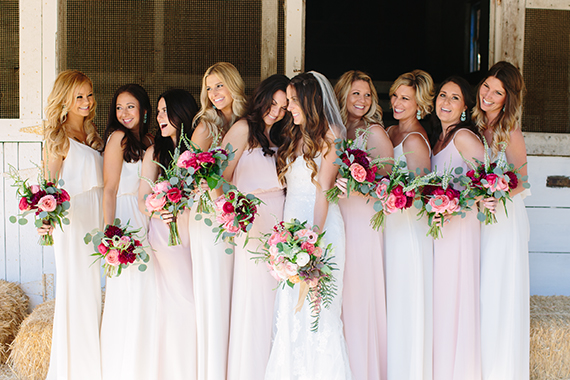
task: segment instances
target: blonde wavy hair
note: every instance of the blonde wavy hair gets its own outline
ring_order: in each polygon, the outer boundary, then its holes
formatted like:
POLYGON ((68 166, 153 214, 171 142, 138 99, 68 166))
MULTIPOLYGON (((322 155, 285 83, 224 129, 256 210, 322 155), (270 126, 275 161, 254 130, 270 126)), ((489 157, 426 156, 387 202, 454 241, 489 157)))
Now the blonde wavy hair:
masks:
POLYGON ((434 83, 432 77, 427 72, 417 69, 410 72, 406 73, 399 76, 390 88, 389 93, 390 99, 398 88, 403 85, 414 88, 415 92, 415 99, 420 111, 420 117, 423 118, 433 111, 433 99, 435 95, 434 83))
MULTIPOLYGON (((83 85, 88 83, 93 90, 93 83, 86 75, 79 71, 75 70, 67 70, 60 73, 56 79, 52 90, 48 98, 48 104, 45 110, 47 120, 44 131, 44 139, 48 155, 58 157, 65 157, 69 148, 69 142, 68 135, 64 127, 67 117, 67 112, 75 103, 75 97, 77 89, 83 85)), ((104 146, 103 141, 99 135, 93 122, 96 115, 96 108, 97 104, 95 98, 93 98, 93 105, 88 116, 84 118, 83 127, 87 135, 86 141, 87 145, 96 150, 101 150, 104 146)))
POLYGON ((477 87, 476 105, 473 111, 472 119, 482 136, 487 127, 493 129, 493 139, 490 144, 493 154, 496 155, 500 150, 503 143, 509 144, 511 132, 521 127, 519 122, 522 111, 522 104, 525 87, 522 75, 518 69, 510 63, 505 61, 500 61, 493 65, 485 78, 481 81, 477 87), (479 92, 481 87, 489 77, 494 77, 501 81, 506 94, 504 107, 500 111, 498 116, 493 120, 488 120, 485 112, 481 109, 479 92))
POLYGON ((383 117, 382 109, 378 103, 378 94, 370 76, 361 71, 351 70, 352 71, 345 72, 339 79, 334 88, 335 94, 339 103, 340 111, 343 123, 346 125, 348 117, 347 105, 346 103, 353 82, 360 80, 365 82, 370 86, 371 100, 371 104, 369 110, 363 117, 366 127, 376 124, 383 126, 382 115, 383 117))
POLYGON ((286 184, 285 175, 296 158, 296 149, 300 141, 304 142, 303 157, 311 171, 311 179, 313 184, 320 188, 319 184, 315 179, 318 173, 318 167, 314 160, 319 154, 327 155, 331 150, 333 141, 326 137, 330 128, 324 115, 323 102, 323 96, 318 80, 310 73, 303 73, 294 77, 291 81, 289 85, 295 89, 299 104, 305 119, 304 125, 295 125, 292 117, 284 129, 284 133, 283 142, 277 152, 277 160, 278 178, 282 184, 286 184), (325 144, 327 148, 326 152, 322 153, 322 149, 325 144))
POLYGON ((247 103, 244 90, 245 86, 244 81, 235 66, 227 62, 218 62, 208 68, 203 77, 200 98, 201 108, 194 118, 193 125, 195 128, 201 121, 205 124, 214 140, 224 136, 226 132, 233 123, 245 115, 247 108, 247 103), (228 89, 232 97, 232 119, 227 123, 221 111, 214 108, 214 107, 208 96, 206 78, 210 75, 216 75, 228 89))

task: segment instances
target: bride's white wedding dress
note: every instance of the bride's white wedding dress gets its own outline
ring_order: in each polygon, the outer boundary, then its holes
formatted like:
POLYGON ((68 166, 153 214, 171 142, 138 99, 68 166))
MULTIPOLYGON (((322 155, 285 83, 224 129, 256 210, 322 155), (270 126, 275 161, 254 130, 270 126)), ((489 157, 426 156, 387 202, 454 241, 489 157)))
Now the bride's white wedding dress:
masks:
MULTIPOLYGON (((329 308, 322 308, 317 332, 310 332, 312 320, 309 304, 306 300, 301 311, 295 314, 294 309, 298 300, 299 286, 281 288, 277 290, 275 309, 274 338, 265 376, 266 380, 345 380, 352 379, 341 318, 341 313, 345 251, 345 238, 343 221, 338 205, 330 203, 324 228, 326 232, 324 239, 326 244, 332 243, 334 248, 333 256, 338 269, 333 272, 338 287, 337 294, 329 308)), ((284 209, 284 220, 289 221, 293 218, 308 222, 307 226, 312 226, 316 191, 316 187, 311 180, 311 172, 301 155, 293 163, 286 174, 287 192, 284 209)), ((320 167, 321 158, 317 157, 314 162, 320 167)))

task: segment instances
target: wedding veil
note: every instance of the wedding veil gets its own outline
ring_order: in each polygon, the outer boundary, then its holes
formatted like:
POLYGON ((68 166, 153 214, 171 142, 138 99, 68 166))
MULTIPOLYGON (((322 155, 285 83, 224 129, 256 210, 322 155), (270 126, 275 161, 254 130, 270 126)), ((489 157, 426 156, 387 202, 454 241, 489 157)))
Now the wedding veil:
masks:
POLYGON ((339 106, 331 84, 325 76, 315 71, 309 71, 308 73, 312 74, 317 80, 321 89, 323 100, 323 111, 330 129, 332 131, 336 138, 346 139, 347 131, 341 117, 339 106))

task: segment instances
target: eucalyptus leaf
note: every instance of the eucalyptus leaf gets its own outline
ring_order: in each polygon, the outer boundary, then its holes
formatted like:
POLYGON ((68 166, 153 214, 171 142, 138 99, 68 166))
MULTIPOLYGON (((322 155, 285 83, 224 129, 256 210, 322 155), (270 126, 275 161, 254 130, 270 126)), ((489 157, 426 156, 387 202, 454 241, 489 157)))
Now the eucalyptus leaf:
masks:
POLYGON ((209 218, 204 218, 204 222, 207 226, 211 227, 212 225, 212 220, 209 218))
POLYGON ((229 255, 233 254, 233 248, 226 248, 225 253, 229 255))
POLYGON ((146 271, 147 267, 147 265, 145 264, 139 264, 138 269, 140 269, 138 270, 142 272, 146 271))
POLYGON ((195 216, 195 220, 199 221, 200 220, 201 220, 203 216, 201 215, 203 214, 196 214, 195 216))
POLYGON ((478 212, 477 217, 477 219, 481 222, 485 222, 486 218, 485 214, 482 212, 478 212))
POLYGON ((11 216, 10 215, 9 220, 11 223, 15 223, 17 222, 17 218, 15 216, 11 216))
POLYGON ((26 225, 28 222, 28 220, 24 218, 22 218, 18 220, 18 224, 21 225, 26 225))

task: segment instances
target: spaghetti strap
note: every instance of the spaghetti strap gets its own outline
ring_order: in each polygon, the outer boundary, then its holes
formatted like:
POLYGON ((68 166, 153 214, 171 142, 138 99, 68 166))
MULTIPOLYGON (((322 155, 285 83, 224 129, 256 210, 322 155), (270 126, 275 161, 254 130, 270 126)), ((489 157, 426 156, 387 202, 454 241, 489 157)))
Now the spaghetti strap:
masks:
POLYGON ((413 134, 417 134, 420 135, 426 144, 428 148, 429 154, 431 157, 431 148, 429 143, 423 135, 419 132, 409 132, 411 133, 407 134, 401 142, 400 145, 404 146, 403 145, 403 144, 408 137, 413 134))
POLYGON ((454 134, 451 140, 451 141, 455 142, 454 141, 456 137, 459 132, 464 130, 469 132, 475 136, 478 139, 482 142, 480 137, 478 136, 472 131, 466 128, 462 128, 458 130, 454 133, 454 134))

